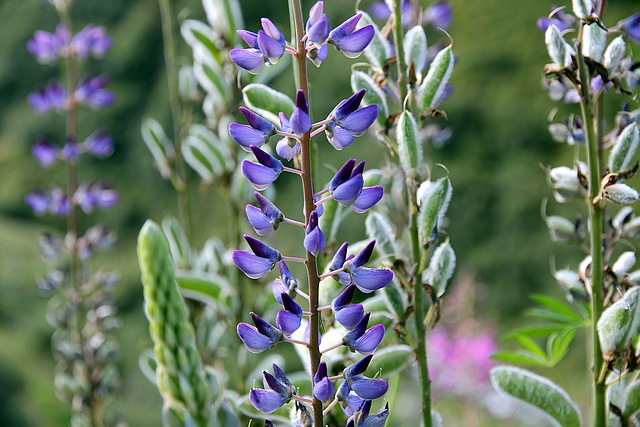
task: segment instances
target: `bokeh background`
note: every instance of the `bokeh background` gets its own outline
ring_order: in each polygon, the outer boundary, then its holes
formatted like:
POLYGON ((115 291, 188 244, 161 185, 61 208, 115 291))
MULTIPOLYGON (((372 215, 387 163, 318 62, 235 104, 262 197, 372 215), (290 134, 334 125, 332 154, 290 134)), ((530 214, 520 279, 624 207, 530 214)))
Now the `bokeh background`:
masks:
MULTIPOLYGON (((558 166, 571 162, 573 151, 552 141, 546 129, 547 114, 554 105, 541 87, 542 68, 548 60, 542 32, 536 28, 536 19, 550 12, 548 0, 452 0, 454 16, 450 29, 458 61, 452 79, 454 94, 443 104, 453 136, 443 148, 427 150, 431 161, 444 163, 450 171, 454 194, 449 211, 449 234, 458 257, 458 276, 473 285, 464 288, 473 297, 472 313, 499 333, 522 322, 522 310, 532 305, 528 294, 543 291, 559 296, 549 269, 550 255, 554 254, 557 266, 574 265, 581 257, 578 251, 551 242, 539 212, 542 198, 550 197, 542 165, 558 166)), ((42 230, 64 231, 63 220, 34 216, 23 202, 25 193, 51 181, 64 182, 63 170, 41 170, 32 159, 29 151, 38 134, 58 139, 64 134, 60 117, 53 114, 38 117, 29 106, 25 97, 38 85, 59 74, 60 69, 40 65, 26 52, 25 44, 37 28, 53 32, 57 22, 56 14, 40 0, 1 0, 0 13, 0 426, 60 426, 68 424, 68 408, 55 398, 53 388, 53 362, 50 351, 51 328, 45 320, 47 300, 38 295, 34 282, 46 270, 35 243, 42 230)), ((84 111, 79 118, 83 135, 104 124, 116 142, 115 156, 105 161, 89 160, 82 165, 81 176, 105 178, 121 193, 118 208, 92 215, 88 221, 108 223, 120 238, 115 250, 95 260, 121 274, 116 297, 125 326, 117 333, 121 346, 121 369, 123 377, 121 405, 132 426, 159 426, 161 400, 154 386, 145 379, 138 368, 138 354, 151 346, 135 252, 137 232, 148 217, 159 222, 166 213, 177 213, 175 194, 169 184, 160 178, 139 133, 142 119, 152 115, 167 128, 171 127, 158 4, 153 0, 74 1, 72 16, 78 28, 90 22, 106 26, 114 45, 104 60, 85 63, 87 74, 106 73, 110 76, 109 88, 117 93, 116 105, 99 113, 84 111)), ((347 73, 351 62, 332 54, 328 65, 312 74, 314 101, 314 114, 319 118, 350 93, 347 79, 334 79, 339 72, 347 73)), ((215 192, 201 193, 194 184, 191 196, 195 203, 195 246, 201 245, 207 237, 216 234, 226 239, 223 203, 215 192)), ((241 0, 248 29, 255 31, 261 16, 268 16, 288 34, 285 1, 241 0)), ((369 167, 384 164, 388 157, 373 138, 361 137, 347 155, 367 160, 369 167)), ((638 10, 638 0, 612 0, 604 21, 612 24, 638 10)), ((199 0, 181 0, 173 3, 181 18, 205 19, 199 0)), ((332 22, 339 22, 354 11, 349 2, 328 0, 324 4, 332 22)), ((568 378, 584 372, 583 350, 559 368, 568 378)), ((292 90, 291 72, 285 72, 275 84, 282 91, 292 90)), ((585 383, 568 380, 570 390, 585 398, 585 383)), ((496 425, 482 410, 474 415, 477 425, 496 425)), ((177 47, 184 63, 189 61, 190 50, 180 39, 177 47)), ((551 202, 550 213, 575 212, 575 206, 568 209, 551 202)), ((562 112, 577 111, 577 106, 560 106, 562 112)), ((277 190, 286 197, 289 184, 285 183, 277 190)), ((618 104, 609 105, 609 123, 618 104)), ((454 401, 450 417, 457 417, 454 401)), ((303 0, 304 11, 313 3, 303 0)), ((447 420, 447 404, 441 406, 447 420)), ((362 233, 357 226, 350 233, 362 233)), ((452 419, 449 425, 463 425, 452 419)))

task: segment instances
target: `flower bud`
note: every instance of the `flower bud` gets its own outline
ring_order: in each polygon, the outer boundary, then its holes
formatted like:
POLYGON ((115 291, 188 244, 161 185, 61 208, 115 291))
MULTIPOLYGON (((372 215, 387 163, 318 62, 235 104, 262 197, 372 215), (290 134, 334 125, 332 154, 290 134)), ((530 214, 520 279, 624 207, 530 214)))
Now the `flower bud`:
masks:
POLYGON ((636 286, 640 285, 640 270, 637 270, 632 272, 627 276, 627 280, 631 285, 636 286))
POLYGON ((580 280, 580 276, 578 273, 568 269, 564 269, 555 272, 554 276, 560 287, 567 293, 567 299, 571 302, 588 302, 588 295, 584 283, 580 280))
POLYGON ((582 52, 585 57, 589 57, 598 62, 602 62, 603 55, 606 45, 606 31, 601 28, 597 23, 591 23, 593 24, 583 26, 583 33, 582 52))
POLYGON ((424 110, 431 108, 435 108, 439 103, 443 96, 445 88, 451 76, 454 67, 455 59, 452 50, 451 44, 440 51, 436 56, 431 64, 428 72, 418 91, 418 105, 424 110))
POLYGON ((363 99, 364 104, 368 105, 375 104, 378 106, 378 114, 377 121, 383 125, 386 123, 388 115, 389 115, 387 102, 385 93, 380 88, 369 75, 361 71, 355 70, 351 76, 351 86, 354 93, 366 88, 366 92, 363 99))
POLYGON ((592 8, 593 8, 591 0, 573 0, 573 10, 575 15, 579 18, 585 19, 591 15, 592 8))
POLYGON ((621 61, 626 55, 626 45, 622 36, 619 36, 612 41, 607 48, 604 53, 603 65, 604 65, 610 74, 614 73, 621 61))
POLYGON ((606 199, 616 204, 626 206, 631 204, 637 201, 639 197, 638 191, 625 184, 618 183, 610 185, 603 189, 603 194, 606 199))
POLYGON ((574 223, 565 218, 558 216, 549 216, 546 220, 546 224, 548 228, 550 235, 551 239, 555 242, 560 243, 566 243, 572 240, 576 237, 576 228, 574 223))
POLYGON ((617 137, 616 142, 609 156, 608 165, 610 172, 617 172, 622 171, 628 168, 637 150, 640 140, 640 134, 636 123, 631 123, 623 129, 619 136, 617 137))
POLYGON ((415 119, 408 111, 404 110, 399 119, 396 130, 399 154, 401 164, 408 178, 416 179, 418 169, 422 163, 422 146, 418 126, 415 119))
POLYGON ((621 278, 626 275, 633 266, 636 261, 635 253, 631 251, 627 251, 622 253, 613 265, 612 270, 616 277, 621 278))

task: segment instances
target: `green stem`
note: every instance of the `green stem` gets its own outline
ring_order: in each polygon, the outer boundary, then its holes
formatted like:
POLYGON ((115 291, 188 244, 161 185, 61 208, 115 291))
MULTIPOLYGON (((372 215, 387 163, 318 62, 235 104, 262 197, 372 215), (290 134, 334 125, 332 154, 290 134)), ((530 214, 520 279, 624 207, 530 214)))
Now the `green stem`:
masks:
POLYGON ((176 167, 179 178, 177 181, 180 185, 173 184, 178 194, 178 205, 180 222, 188 240, 190 240, 191 234, 191 227, 189 202, 188 193, 188 178, 184 159, 181 154, 182 136, 182 110, 179 96, 177 67, 174 41, 173 14, 169 0, 158 0, 159 4, 161 19, 163 37, 165 65, 167 74, 169 97, 169 104, 171 112, 173 124, 174 144, 176 156, 176 167))
POLYGON ((590 242, 592 259, 591 266, 591 314, 593 373, 593 426, 598 427, 604 427, 606 423, 605 395, 606 387, 605 382, 598 379, 604 363, 597 331, 597 322, 603 310, 603 268, 602 233, 603 215, 600 203, 593 203, 600 191, 600 168, 598 162, 599 145, 596 136, 593 109, 589 87, 589 78, 586 64, 581 53, 581 46, 578 44, 577 51, 580 80, 581 106, 582 117, 586 132, 587 161, 589 170, 589 215, 591 227, 590 242))
MULTIPOLYGON (((306 252, 306 266, 309 285, 309 310, 311 314, 309 319, 310 325, 309 351, 311 364, 311 377, 317 372, 321 357, 319 346, 319 332, 320 314, 318 310, 319 304, 319 282, 316 258, 312 253, 306 252)), ((304 35, 304 27, 300 0, 292 0, 292 7, 294 18, 298 53, 295 57, 299 81, 299 87, 304 93, 306 98, 309 99, 308 84, 308 78, 306 64, 305 44, 302 40, 304 35)), ((308 225, 309 218, 314 208, 313 195, 311 145, 310 130, 303 135, 301 142, 301 150, 302 176, 304 199, 305 221, 308 225)), ((313 405, 314 427, 323 427, 323 403, 314 396, 313 405)))
POLYGON ((402 0, 395 0, 394 3, 394 31, 393 31, 396 56, 397 70, 397 82, 400 88, 401 102, 403 102, 406 96, 407 91, 405 83, 406 73, 404 55, 402 27, 402 0))

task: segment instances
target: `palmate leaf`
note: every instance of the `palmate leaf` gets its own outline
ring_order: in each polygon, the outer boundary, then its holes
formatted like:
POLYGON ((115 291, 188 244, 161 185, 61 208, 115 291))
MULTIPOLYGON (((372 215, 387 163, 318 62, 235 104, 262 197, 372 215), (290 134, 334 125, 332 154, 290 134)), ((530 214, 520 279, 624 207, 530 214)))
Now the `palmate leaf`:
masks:
POLYGON ((550 324, 548 325, 538 325, 521 327, 505 333, 501 335, 501 340, 506 340, 513 339, 520 335, 524 335, 533 338, 547 337, 555 333, 562 331, 566 329, 566 325, 560 324, 550 324))
POLYGON ((496 360, 508 363, 515 363, 529 366, 542 367, 548 367, 548 361, 546 357, 542 358, 538 355, 529 351, 520 349, 522 350, 512 351, 506 351, 495 353, 490 357, 496 360))
POLYGON ((515 339, 517 339, 521 346, 528 351, 537 356, 542 360, 550 361, 547 355, 543 349, 532 339, 526 336, 519 336, 515 339))
POLYGON ((572 319, 577 322, 584 321, 584 317, 578 313, 568 304, 550 296, 542 294, 534 294, 530 297, 535 301, 548 308, 552 311, 568 319, 572 319))
POLYGON ((553 365, 559 363, 564 357, 567 354, 569 346, 573 340, 576 330, 575 328, 567 328, 560 332, 552 334, 547 341, 547 354, 553 365))
POLYGON ((550 380, 525 370, 509 366, 499 366, 491 369, 490 376, 494 388, 519 400, 543 411, 556 426, 565 427, 580 427, 582 423, 578 407, 564 390, 550 380))

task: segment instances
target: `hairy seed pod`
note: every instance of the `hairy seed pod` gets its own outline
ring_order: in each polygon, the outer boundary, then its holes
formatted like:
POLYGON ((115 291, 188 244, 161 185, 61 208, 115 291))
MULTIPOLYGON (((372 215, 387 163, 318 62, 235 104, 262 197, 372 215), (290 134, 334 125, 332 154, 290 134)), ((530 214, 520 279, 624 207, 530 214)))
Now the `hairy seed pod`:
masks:
POLYGON ((452 50, 451 44, 440 51, 436 56, 431 64, 428 72, 418 90, 418 104, 422 110, 436 107, 442 99, 445 88, 451 76, 454 67, 455 59, 452 50))

